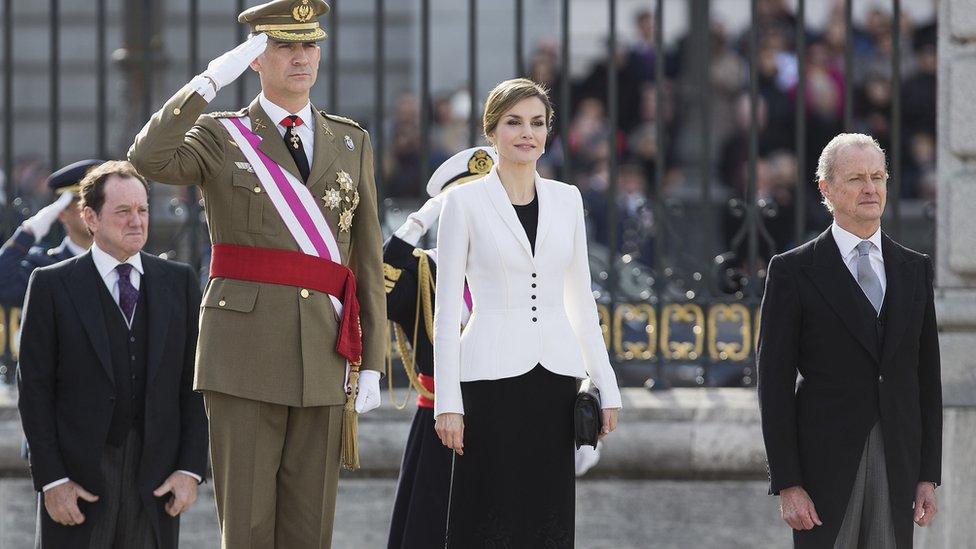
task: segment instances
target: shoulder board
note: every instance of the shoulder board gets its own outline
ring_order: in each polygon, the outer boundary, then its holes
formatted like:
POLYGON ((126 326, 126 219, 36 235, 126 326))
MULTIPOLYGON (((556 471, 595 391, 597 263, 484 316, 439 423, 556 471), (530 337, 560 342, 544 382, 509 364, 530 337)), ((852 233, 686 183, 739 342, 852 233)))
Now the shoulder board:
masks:
POLYGON ((319 111, 323 116, 331 120, 342 123, 350 125, 360 129, 363 129, 357 122, 351 119, 344 117, 328 113, 325 111, 319 111))
POLYGON ((243 109, 238 111, 222 111, 207 113, 207 115, 216 118, 241 118, 247 116, 247 110, 243 109))

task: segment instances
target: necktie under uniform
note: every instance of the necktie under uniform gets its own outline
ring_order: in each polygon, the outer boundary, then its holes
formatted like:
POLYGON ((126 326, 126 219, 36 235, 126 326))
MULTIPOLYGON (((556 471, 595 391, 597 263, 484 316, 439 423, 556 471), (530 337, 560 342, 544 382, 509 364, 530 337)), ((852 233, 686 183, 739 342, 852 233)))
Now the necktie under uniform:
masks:
POLYGON ((869 254, 870 250, 873 245, 870 241, 862 241, 855 247, 858 253, 857 262, 857 281, 862 290, 878 314, 880 314, 883 301, 884 292, 879 277, 872 267, 869 254))
POLYGON ((284 117, 280 123, 286 130, 283 136, 286 146, 296 164, 304 182, 308 181, 310 170, 309 162, 304 149, 303 143, 296 130, 297 127, 303 124, 302 119, 296 115, 291 115, 284 117))
POLYGON ((131 281, 130 276, 133 266, 127 263, 118 264, 115 269, 119 276, 118 284, 119 286, 119 296, 118 303, 126 319, 127 323, 131 324, 139 294, 139 290, 134 287, 131 281))

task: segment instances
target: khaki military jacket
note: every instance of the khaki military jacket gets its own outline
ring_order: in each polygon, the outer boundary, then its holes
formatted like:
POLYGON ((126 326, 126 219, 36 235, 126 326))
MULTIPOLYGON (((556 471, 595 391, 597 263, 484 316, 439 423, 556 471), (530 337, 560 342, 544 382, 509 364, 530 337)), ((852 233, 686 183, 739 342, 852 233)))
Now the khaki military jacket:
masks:
MULTIPOLYGON (((240 397, 290 406, 338 405, 344 402, 345 360, 335 351, 339 324, 328 294, 289 286, 216 278, 209 281, 202 303, 194 389, 221 392, 240 397)), ((169 184, 201 186, 212 242, 301 251, 244 156, 217 118, 222 117, 248 117, 251 129, 263 139, 259 148, 279 165, 302 179, 273 120, 269 120, 256 98, 249 107, 235 113, 202 114, 207 102, 188 86, 175 93, 138 134, 129 152, 129 160, 147 178, 169 184)), ((338 240, 342 262, 355 273, 360 301, 364 368, 382 371, 386 347, 386 318, 381 243, 371 144, 367 133, 353 121, 313 110, 315 138, 308 186, 338 240), (329 189, 339 189, 339 172, 348 173, 360 197, 350 230, 339 230, 339 216, 349 203, 330 209, 322 198, 329 189)))

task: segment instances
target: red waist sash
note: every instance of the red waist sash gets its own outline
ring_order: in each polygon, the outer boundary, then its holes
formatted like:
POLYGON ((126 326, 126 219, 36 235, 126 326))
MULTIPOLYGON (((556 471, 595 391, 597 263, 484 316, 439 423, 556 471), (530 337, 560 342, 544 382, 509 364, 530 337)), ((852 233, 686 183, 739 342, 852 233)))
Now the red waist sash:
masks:
MULTIPOLYGON (((418 372, 417 380, 423 388, 432 393, 434 392, 434 380, 433 376, 428 376, 418 372)), ((418 394, 417 401, 416 403, 419 408, 434 408, 434 400, 426 397, 421 394, 418 394)))
POLYGON ((210 278, 224 278, 305 288, 326 293, 340 300, 342 308, 336 351, 354 365, 361 365, 362 345, 360 319, 360 307, 356 291, 356 277, 350 269, 336 262, 296 251, 225 244, 215 244, 212 248, 210 278))

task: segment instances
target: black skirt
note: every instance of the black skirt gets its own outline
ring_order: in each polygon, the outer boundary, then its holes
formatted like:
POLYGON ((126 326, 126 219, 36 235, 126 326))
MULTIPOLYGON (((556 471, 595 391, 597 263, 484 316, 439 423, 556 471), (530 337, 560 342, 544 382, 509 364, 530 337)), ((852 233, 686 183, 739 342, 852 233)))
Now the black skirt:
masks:
POLYGON ((442 444, 434 429, 433 408, 418 408, 415 415, 407 442, 399 477, 387 549, 426 549, 443 547, 447 525, 448 492, 450 487, 451 459, 453 452, 442 444))
POLYGON ((518 377, 487 381, 466 382, 461 384, 465 412, 464 455, 456 457, 451 500, 448 547, 460 549, 479 548, 506 549, 537 548, 560 549, 573 547, 575 530, 575 482, 572 410, 577 390, 577 379, 555 374, 538 365, 533 370, 518 377))

